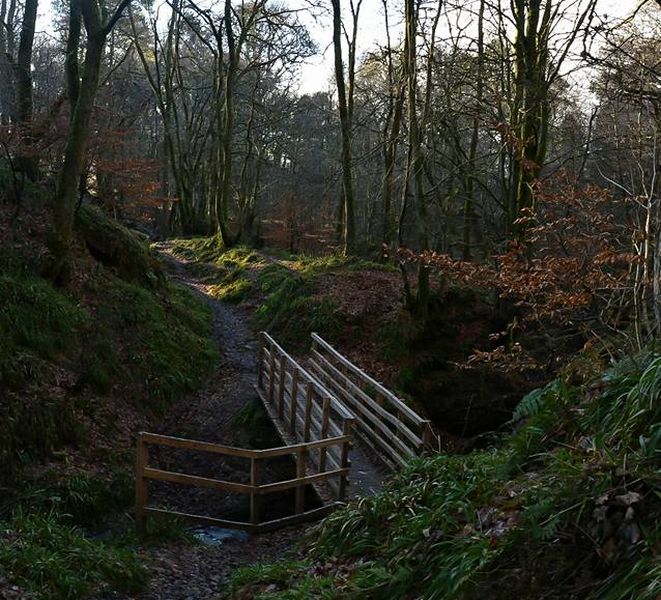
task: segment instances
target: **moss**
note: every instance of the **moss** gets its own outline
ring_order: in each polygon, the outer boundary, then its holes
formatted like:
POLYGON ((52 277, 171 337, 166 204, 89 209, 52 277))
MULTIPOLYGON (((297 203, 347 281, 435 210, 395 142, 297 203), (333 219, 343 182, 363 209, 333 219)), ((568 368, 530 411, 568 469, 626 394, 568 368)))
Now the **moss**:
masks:
POLYGON ((208 291, 211 296, 220 301, 237 304, 245 299, 253 289, 253 285, 251 281, 243 277, 239 277, 229 282, 210 286, 208 291))
POLYGON ((340 329, 343 322, 343 316, 331 299, 322 297, 317 294, 318 274, 314 269, 297 272, 277 264, 272 264, 265 268, 260 274, 258 279, 261 293, 266 297, 253 316, 253 326, 258 329, 265 329, 275 334, 279 340, 293 348, 302 348, 308 345, 310 332, 316 331, 332 340, 340 329))
POLYGON ((91 290, 97 299, 95 310, 99 323, 96 340, 113 340, 106 348, 107 354, 99 356, 94 368, 104 371, 108 377, 119 374, 125 386, 131 389, 135 400, 153 408, 162 408, 167 402, 196 387, 203 379, 217 355, 217 349, 210 335, 211 310, 188 289, 173 285, 161 297, 139 286, 108 277, 101 277, 93 282, 91 290), (113 348, 122 348, 120 359, 113 348))
POLYGON ((152 287, 156 287, 164 283, 164 276, 157 261, 151 256, 148 244, 136 233, 126 228, 113 219, 104 214, 100 209, 92 206, 81 206, 76 215, 76 226, 92 255, 103 264, 116 270, 118 276, 128 281, 134 282, 152 287))
POLYGON ((66 291, 33 274, 18 261, 4 255, 0 259, 3 268, 0 274, 0 388, 4 392, 0 410, 0 479, 7 478, 18 465, 44 457, 57 448, 80 442, 84 434, 78 412, 92 413, 96 409, 87 392, 104 395, 116 392, 131 396, 139 407, 157 409, 199 385, 218 354, 211 336, 211 312, 209 307, 192 293, 178 286, 165 286, 155 290, 121 280, 104 268, 97 269, 81 291, 66 291))

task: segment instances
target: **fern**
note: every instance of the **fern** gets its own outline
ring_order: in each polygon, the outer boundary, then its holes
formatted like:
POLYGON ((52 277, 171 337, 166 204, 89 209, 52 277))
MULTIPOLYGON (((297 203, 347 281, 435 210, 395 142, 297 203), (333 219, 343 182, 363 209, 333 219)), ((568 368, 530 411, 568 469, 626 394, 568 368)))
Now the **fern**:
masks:
POLYGON ((523 398, 514 410, 511 421, 516 422, 535 416, 544 408, 549 400, 553 399, 557 399, 561 396, 562 384, 559 380, 554 380, 543 388, 539 388, 532 391, 525 396, 523 398))

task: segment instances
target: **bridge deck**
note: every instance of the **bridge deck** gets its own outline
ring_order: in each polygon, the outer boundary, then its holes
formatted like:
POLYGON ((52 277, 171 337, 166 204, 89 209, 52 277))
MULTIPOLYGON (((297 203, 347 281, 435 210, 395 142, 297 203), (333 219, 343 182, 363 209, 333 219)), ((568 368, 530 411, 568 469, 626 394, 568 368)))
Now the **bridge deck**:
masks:
POLYGON ((387 473, 433 445, 434 437, 429 422, 420 417, 393 394, 359 369, 314 333, 309 370, 302 367, 263 331, 259 336, 258 371, 255 389, 285 445, 263 450, 233 447, 207 442, 141 432, 138 440, 136 471, 136 521, 139 531, 144 530, 146 516, 169 514, 226 527, 240 528, 257 533, 323 516, 347 499, 370 495, 380 490, 387 473), (168 510, 148 504, 148 483, 153 480, 249 496, 249 522, 228 520, 168 510), (239 457, 246 461, 247 469, 239 481, 169 470, 150 466, 149 446, 178 448, 229 457, 239 457), (262 476, 264 462, 268 459, 288 456, 295 461, 295 475, 288 479, 266 482, 262 476), (262 498, 288 490, 291 494, 293 515, 275 518, 263 514, 262 498), (305 489, 312 485, 321 501, 321 506, 306 508, 305 489))

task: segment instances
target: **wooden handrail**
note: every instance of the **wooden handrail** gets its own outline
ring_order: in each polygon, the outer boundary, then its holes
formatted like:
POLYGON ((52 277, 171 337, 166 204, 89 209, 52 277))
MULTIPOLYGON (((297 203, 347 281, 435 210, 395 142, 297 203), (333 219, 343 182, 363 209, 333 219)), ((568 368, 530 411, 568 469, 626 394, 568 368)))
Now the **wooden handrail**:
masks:
POLYGON ((430 421, 421 417, 394 394, 355 365, 331 346, 317 334, 313 333, 311 355, 309 362, 313 376, 317 378, 351 410, 355 412, 356 434, 378 453, 390 467, 404 465, 407 459, 414 457, 426 449, 434 447, 435 437, 430 421))
POLYGON ((230 456, 262 459, 283 456, 296 453, 301 449, 311 450, 351 441, 351 436, 340 436, 267 449, 249 449, 226 446, 212 443, 145 432, 137 434, 144 444, 157 445, 215 453, 230 456))
POLYGON ((146 432, 138 434, 136 468, 136 522, 139 533, 144 531, 146 516, 157 514, 173 514, 202 521, 255 531, 261 531, 314 517, 327 512, 331 505, 309 511, 304 510, 305 486, 327 482, 331 484, 338 482, 335 489, 339 501, 345 497, 350 469, 349 452, 352 444, 355 415, 311 373, 302 367, 268 334, 259 333, 257 390, 266 408, 285 441, 292 439, 293 444, 267 449, 248 449, 146 432), (169 511, 147 506, 149 480, 204 487, 222 491, 250 495, 250 523, 245 523, 169 511), (250 462, 249 483, 239 483, 149 467, 149 445, 204 452, 246 459, 250 462), (294 516, 261 523, 260 506, 262 496, 291 489, 295 490, 294 516), (296 476, 292 479, 270 483, 262 483, 261 468, 263 460, 288 455, 296 458, 296 476), (308 465, 312 467, 312 472, 305 472, 308 465))
MULTIPOLYGON (((259 334, 262 339, 268 342, 277 352, 280 356, 285 357, 290 365, 299 368, 300 372, 300 377, 308 382, 312 383, 317 386, 323 391, 327 392, 321 382, 300 366, 272 337, 267 333, 262 331, 259 334)), ((353 418, 354 415, 341 403, 338 400, 331 396, 331 400, 332 408, 337 411, 340 416, 344 418, 353 418)), ((271 353, 265 349, 265 353, 271 353)))
POLYGON ((151 514, 171 514, 231 527, 238 527, 253 531, 260 531, 312 518, 320 514, 319 509, 304 511, 304 486, 340 477, 339 488, 344 492, 350 464, 346 458, 352 439, 350 427, 344 427, 344 435, 268 449, 247 449, 145 432, 138 433, 137 442, 136 475, 136 526, 140 535, 144 534, 146 517, 151 514), (213 489, 219 491, 250 495, 250 523, 235 522, 166 510, 148 506, 148 480, 153 480, 213 489), (232 482, 149 467, 148 445, 157 445, 181 449, 193 450, 250 459, 250 484, 232 482), (296 488, 295 515, 263 523, 260 519, 260 497, 286 490, 296 488), (296 478, 270 483, 261 483, 261 464, 264 459, 280 457, 287 455, 296 455, 296 478), (309 475, 305 473, 305 458, 312 450, 323 451, 334 446, 340 447, 342 458, 338 467, 309 475))
POLYGON ((392 403, 395 406, 408 418, 417 425, 422 425, 428 422, 421 417, 394 394, 380 383, 371 377, 347 359, 316 333, 312 333, 310 337, 315 341, 347 368, 366 382, 392 403))

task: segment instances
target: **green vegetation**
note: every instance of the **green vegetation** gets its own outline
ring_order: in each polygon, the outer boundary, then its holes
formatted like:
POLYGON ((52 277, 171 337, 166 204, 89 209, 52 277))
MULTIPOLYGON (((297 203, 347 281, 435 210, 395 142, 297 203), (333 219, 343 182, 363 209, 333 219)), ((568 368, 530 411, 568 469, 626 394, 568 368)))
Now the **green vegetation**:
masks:
POLYGON ((271 264, 260 273, 258 281, 260 292, 264 294, 264 300, 255 313, 253 320, 254 328, 271 331, 282 343, 295 348, 304 347, 309 344, 309 334, 313 331, 317 331, 332 338, 338 331, 344 319, 333 299, 323 297, 318 294, 318 280, 319 272, 312 268, 294 271, 278 264, 271 264))
POLYGON ((97 207, 89 206, 81 206, 76 215, 76 226, 82 238, 93 256, 105 265, 113 268, 122 279, 150 287, 156 287, 164 284, 165 280, 158 262, 151 254, 145 239, 138 233, 128 229, 107 215, 97 207))
MULTIPOLYGON (((142 589, 147 575, 136 552, 138 543, 133 534, 130 514, 134 493, 131 450, 125 443, 141 413, 154 414, 201 383, 218 354, 211 336, 211 309, 188 289, 169 284, 162 275, 160 266, 142 239, 92 208, 80 212, 77 225, 90 253, 76 253, 76 279, 61 288, 40 276, 38 246, 0 251, 0 390, 0 578, 34 593, 36 598, 70 599, 111 590, 133 593, 142 589), (115 404, 130 410, 118 413, 115 404)), ((149 540, 182 539, 181 523, 156 521, 149 527, 149 540)))
POLYGON ((7 571, 14 582, 35 593, 37 598, 60 600, 84 597, 92 592, 110 589, 132 593, 140 591, 144 586, 146 577, 144 569, 134 552, 128 547, 119 542, 105 542, 87 539, 79 529, 63 522, 53 514, 17 515, 9 522, 0 524, 0 569, 7 571))
POLYGON ((3 307, 0 317, 0 384, 7 392, 8 401, 0 405, 0 460, 5 476, 10 468, 33 458, 43 457, 54 448, 80 440, 84 433, 76 412, 94 411, 89 394, 109 394, 116 387, 133 399, 140 408, 156 409, 194 387, 201 381, 216 355, 215 347, 210 337, 210 310, 188 291, 178 287, 165 288, 157 292, 123 281, 100 266, 80 293, 85 301, 20 267, 15 261, 5 260, 0 275, 0 302, 3 307))
POLYGON ((308 347, 310 333, 315 331, 331 340, 337 336, 343 325, 353 318, 343 312, 334 298, 324 295, 322 277, 334 273, 373 270, 392 270, 390 267, 355 258, 336 255, 319 257, 298 256, 296 260, 285 263, 272 263, 261 271, 258 278, 259 289, 265 298, 254 315, 254 328, 268 330, 286 345, 296 348, 308 347))
POLYGON ((467 456, 438 456, 419 459, 391 481, 385 492, 353 503, 326 520, 309 543, 310 560, 303 563, 236 572, 233 593, 242 597, 275 598, 399 598, 420 597, 428 599, 585 598, 608 600, 657 600, 661 592, 661 474, 661 356, 649 353, 614 364, 601 376, 588 378, 582 385, 567 383, 576 376, 561 378, 524 398, 515 415, 525 421, 518 431, 504 438, 498 448, 474 452, 467 456), (328 588, 327 577, 333 577, 334 585, 328 588))
POLYGON ((309 332, 317 331, 331 339, 338 334, 347 318, 333 298, 324 295, 321 279, 324 275, 365 271, 393 271, 392 266, 340 255, 316 256, 283 256, 281 252, 267 250, 259 253, 246 247, 237 247, 225 250, 218 246, 217 238, 192 238, 175 241, 172 250, 175 255, 191 262, 202 280, 209 284, 209 292, 218 300, 237 303, 249 298, 259 298, 259 306, 254 315, 253 323, 254 329, 267 329, 286 345, 295 349, 305 347, 309 342, 309 332), (271 254, 277 254, 277 258, 270 259, 271 254))

